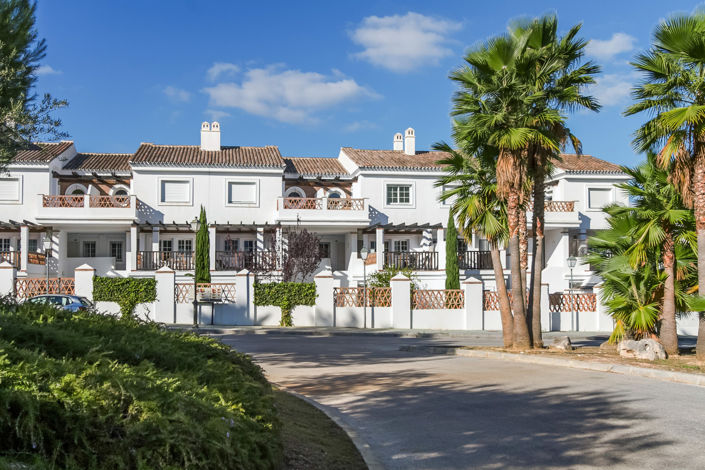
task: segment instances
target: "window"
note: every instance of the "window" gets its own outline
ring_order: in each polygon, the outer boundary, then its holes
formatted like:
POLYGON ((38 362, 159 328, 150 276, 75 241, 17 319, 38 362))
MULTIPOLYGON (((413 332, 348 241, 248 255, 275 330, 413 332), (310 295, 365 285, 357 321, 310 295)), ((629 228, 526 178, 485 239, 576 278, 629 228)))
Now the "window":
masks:
POLYGON ((8 202, 17 201, 17 203, 20 199, 20 178, 2 178, 0 181, 0 201, 8 202))
POLYGON ((408 252, 409 250, 409 241, 407 240, 395 240, 393 243, 394 251, 397 252, 408 252))
POLYGON ((394 184, 392 185, 387 185, 387 190, 386 201, 388 205, 407 205, 411 204, 411 185, 406 184, 402 185, 398 184, 394 184))
POLYGON ((371 240, 373 241, 369 241, 370 248, 370 252, 374 253, 375 251, 376 253, 376 240, 371 240))
POLYGON ((122 188, 115 190, 113 193, 114 196, 127 196, 128 194, 127 190, 123 188, 122 188))
POLYGON ((479 251, 490 251, 490 246, 489 242, 486 238, 482 237, 479 237, 478 242, 478 247, 479 251))
POLYGON ((254 252, 254 241, 252 240, 244 240, 243 243, 243 251, 251 253, 252 252, 254 252))
POLYGON ((173 251, 173 244, 172 240, 160 240, 160 251, 166 252, 170 252, 173 251))
POLYGON ((611 203, 611 198, 612 188, 588 188, 588 207, 591 209, 600 209, 611 203))
POLYGON ((329 192, 327 197, 330 198, 342 198, 341 193, 336 190, 329 192))
POLYGON ((78 189, 74 189, 71 193, 71 195, 83 195, 85 194, 84 190, 77 188, 78 189))
POLYGON ((239 240, 237 239, 234 240, 230 239, 226 239, 225 241, 225 245, 224 247, 226 252, 237 252, 239 249, 239 240))
POLYGON ((165 203, 186 204, 190 203, 190 182, 185 180, 161 180, 161 191, 160 202, 165 203))
POLYGON ((94 241, 84 241, 82 247, 82 256, 85 257, 96 257, 96 242, 94 241))
POLYGON ((328 242, 323 242, 319 243, 319 249, 320 257, 323 258, 330 258, 330 243, 328 242))
POLYGON ((38 250, 38 240, 36 239, 29 239, 28 242, 28 252, 37 252, 38 250))
POLYGON ((0 238, 0 251, 5 252, 11 251, 10 250, 11 242, 10 238, 0 238))
POLYGON ((229 181, 227 188, 227 200, 228 204, 257 204, 257 182, 229 181))
POLYGON ((184 240, 178 240, 178 251, 181 252, 192 252, 193 250, 193 244, 192 240, 188 239, 184 240))
POLYGON ((297 187, 292 187, 286 190, 285 197, 290 198, 304 198, 306 197, 305 192, 301 189, 297 187))
POLYGON ((110 241, 110 249, 111 257, 115 258, 115 262, 123 262, 123 243, 119 241, 110 241))

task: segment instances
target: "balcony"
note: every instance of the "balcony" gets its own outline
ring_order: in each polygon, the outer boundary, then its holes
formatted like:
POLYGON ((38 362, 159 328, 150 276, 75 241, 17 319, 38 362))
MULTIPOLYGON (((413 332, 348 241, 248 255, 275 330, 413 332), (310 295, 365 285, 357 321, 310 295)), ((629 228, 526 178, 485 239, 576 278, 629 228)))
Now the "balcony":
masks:
MULTIPOLYGON (((555 200, 551 201, 545 201, 544 212, 544 216, 546 227, 553 228, 570 226, 568 227, 578 226, 580 225, 579 214, 575 209, 575 201, 562 201, 555 200)), ((529 213, 528 218, 530 223, 533 210, 532 205, 529 205, 528 210, 529 213)))
POLYGON ((143 270, 152 271, 157 270, 164 266, 166 266, 174 270, 181 271, 193 270, 195 267, 195 259, 193 251, 178 252, 170 251, 138 251, 137 256, 137 270, 143 270))
POLYGON ((334 223, 338 226, 351 226, 362 227, 369 224, 369 209, 367 199, 361 198, 293 198, 283 197, 277 199, 276 217, 279 222, 286 224, 306 223, 312 225, 324 226, 334 223))
POLYGON ((409 268, 413 270, 417 270, 430 271, 438 269, 438 253, 427 251, 412 252, 404 251, 386 251, 384 254, 384 263, 385 267, 392 267, 398 269, 409 268))
POLYGON ((266 272, 276 270, 277 264, 277 253, 273 251, 237 252, 221 251, 217 251, 215 261, 216 270, 221 271, 225 270, 238 271, 245 269, 251 271, 260 272, 264 271, 266 272))
MULTIPOLYGON (((21 251, 4 251, 0 253, 0 262, 6 261, 13 265, 15 268, 20 269, 21 259, 21 251)), ((44 253, 30 252, 28 254, 28 264, 41 265, 46 265, 46 256, 44 253)))
POLYGON ((130 196, 71 195, 42 195, 41 206, 38 211, 37 220, 43 223, 66 223, 89 224, 99 223, 106 224, 119 224, 130 223, 135 220, 137 200, 134 195, 130 196))
POLYGON ((460 269, 480 270, 487 269, 493 269, 490 251, 469 250, 463 253, 462 252, 458 254, 458 265, 460 269))

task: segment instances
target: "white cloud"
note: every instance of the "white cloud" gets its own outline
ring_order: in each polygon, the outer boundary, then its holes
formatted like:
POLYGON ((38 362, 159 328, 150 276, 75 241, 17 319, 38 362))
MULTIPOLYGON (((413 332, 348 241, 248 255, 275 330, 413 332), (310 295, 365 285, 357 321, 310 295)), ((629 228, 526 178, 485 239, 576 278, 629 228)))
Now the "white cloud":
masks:
POLYGON ((163 93, 171 100, 175 102, 189 102, 191 95, 188 91, 171 86, 168 86, 163 89, 163 93))
POLYGON ((609 60, 613 58, 618 54, 631 51, 635 48, 636 38, 625 33, 620 32, 618 33, 614 33, 610 39, 606 40, 591 39, 586 48, 586 53, 594 58, 604 60, 609 60))
POLYGON ((431 17, 412 12, 408 12, 405 16, 397 15, 382 17, 372 16, 364 18, 362 22, 355 30, 350 33, 353 42, 363 47, 363 51, 355 53, 353 56, 396 72, 407 72, 420 67, 437 64, 440 58, 447 56, 453 52, 446 45, 448 41, 447 34, 456 30, 460 29, 460 23, 445 19, 431 17))
POLYGON ((43 65, 39 67, 38 67, 35 73, 39 76, 44 75, 48 75, 61 74, 62 72, 58 70, 55 69, 49 65, 43 65))
POLYGON ((292 123, 308 123, 317 121, 313 114, 320 110, 333 107, 355 98, 377 96, 359 84, 354 79, 338 76, 332 77, 314 72, 304 72, 297 70, 284 70, 281 66, 273 65, 263 68, 257 68, 246 71, 240 83, 226 82, 202 89, 210 98, 210 106, 241 109, 251 114, 267 117, 283 122, 292 123))
POLYGON ((626 73, 624 74, 606 74, 596 77, 596 83, 588 88, 588 92, 594 96, 603 107, 615 106, 624 104, 639 77, 634 73, 626 73))
POLYGON ((365 120, 361 121, 356 121, 351 123, 347 125, 343 128, 344 131, 350 133, 357 132, 363 130, 374 129, 378 127, 375 123, 365 120))
POLYGON ((230 76, 238 72, 240 69, 237 65, 230 63, 220 62, 216 62, 207 70, 207 77, 209 81, 214 81, 218 79, 221 75, 226 75, 230 76))
POLYGON ((215 109, 208 109, 203 112, 209 117, 211 121, 218 121, 225 117, 227 117, 231 116, 230 114, 224 111, 215 109))

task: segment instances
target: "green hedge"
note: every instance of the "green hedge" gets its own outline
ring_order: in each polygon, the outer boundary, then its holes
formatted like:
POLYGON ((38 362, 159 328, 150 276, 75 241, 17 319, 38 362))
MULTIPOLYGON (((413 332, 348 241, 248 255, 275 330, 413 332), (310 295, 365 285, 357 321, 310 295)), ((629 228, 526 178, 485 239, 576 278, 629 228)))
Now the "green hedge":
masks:
POLYGON ((249 358, 207 337, 161 329, 155 324, 85 312, 71 313, 48 306, 27 303, 18 305, 0 303, 0 468, 59 469, 244 469, 277 468, 281 461, 281 444, 271 389, 260 369, 249 358))
POLYGON ((260 306, 277 306, 281 308, 281 316, 280 326, 293 326, 291 313, 294 308, 299 305, 315 305, 316 297, 316 289, 314 283, 281 282, 283 283, 254 283, 254 304, 260 306))
POLYGON ((124 317, 128 317, 132 315, 136 306, 140 303, 148 303, 156 300, 156 280, 152 278, 123 278, 101 277, 94 277, 93 282, 93 300, 115 302, 120 306, 121 313, 124 317))

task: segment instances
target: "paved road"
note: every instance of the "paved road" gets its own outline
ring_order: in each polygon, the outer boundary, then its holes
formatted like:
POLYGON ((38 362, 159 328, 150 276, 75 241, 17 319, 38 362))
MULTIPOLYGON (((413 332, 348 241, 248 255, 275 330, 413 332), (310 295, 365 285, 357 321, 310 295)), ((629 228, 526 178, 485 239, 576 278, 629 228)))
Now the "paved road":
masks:
POLYGON ((395 337, 274 335, 221 335, 222 339, 239 350, 252 354, 271 380, 305 395, 332 409, 368 443, 373 454, 385 468, 394 469, 683 469, 705 469, 703 438, 705 434, 705 388, 612 374, 490 360, 398 351, 401 345, 469 343, 471 339, 416 339, 395 337))

